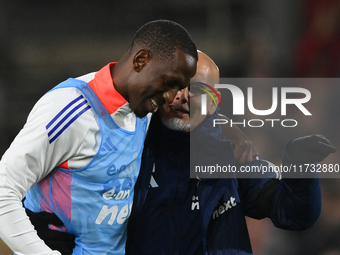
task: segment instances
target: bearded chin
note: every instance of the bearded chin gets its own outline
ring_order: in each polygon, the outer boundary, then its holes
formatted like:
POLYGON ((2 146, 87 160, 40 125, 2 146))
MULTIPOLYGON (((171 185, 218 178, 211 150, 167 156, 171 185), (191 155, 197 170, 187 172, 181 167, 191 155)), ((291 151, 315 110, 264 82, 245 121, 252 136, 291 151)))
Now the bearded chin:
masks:
POLYGON ((173 118, 167 119, 163 118, 161 119, 163 124, 163 125, 172 130, 179 131, 185 131, 189 129, 190 129, 190 123, 186 123, 182 120, 177 118, 173 118))

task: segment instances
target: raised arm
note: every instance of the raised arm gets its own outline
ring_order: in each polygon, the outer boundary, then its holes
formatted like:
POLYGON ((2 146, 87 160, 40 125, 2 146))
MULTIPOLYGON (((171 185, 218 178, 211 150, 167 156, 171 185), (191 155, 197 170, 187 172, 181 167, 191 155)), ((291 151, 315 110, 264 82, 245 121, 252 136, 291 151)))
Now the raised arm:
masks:
MULTIPOLYGON (((231 140, 231 142, 234 148, 234 152, 236 161, 238 164, 242 165, 246 163, 251 163, 258 155, 258 153, 255 147, 252 143, 252 141, 235 125, 231 126, 228 124, 223 124, 222 127, 223 140, 231 140)), ((219 114, 219 118, 227 120, 229 124, 229 119, 229 118, 221 114, 219 114)))
MULTIPOLYGON (((283 229, 302 230, 308 228, 313 225, 319 216, 321 208, 321 195, 319 179, 315 173, 303 173, 298 176, 294 173, 290 175, 283 173, 283 178, 279 179, 272 177, 239 179, 239 192, 242 197, 244 210, 247 216, 258 219, 270 217, 275 226, 283 229)), ((283 155, 283 165, 290 165, 320 162, 336 150, 327 139, 320 135, 314 135, 295 138, 289 141, 286 145, 283 155)), ((258 164, 265 164, 256 162, 258 164)))
MULTIPOLYGON (((301 230, 311 227, 319 217, 321 209, 321 195, 319 178, 317 173, 313 172, 309 172, 302 171, 301 175, 297 176, 297 173, 283 174, 283 179, 279 182, 275 192, 270 210, 270 217, 276 227, 301 230)), ((289 141, 286 146, 283 155, 283 165, 300 165, 322 162, 330 153, 334 153, 336 150, 324 136, 320 135, 309 135, 295 138, 289 141)))

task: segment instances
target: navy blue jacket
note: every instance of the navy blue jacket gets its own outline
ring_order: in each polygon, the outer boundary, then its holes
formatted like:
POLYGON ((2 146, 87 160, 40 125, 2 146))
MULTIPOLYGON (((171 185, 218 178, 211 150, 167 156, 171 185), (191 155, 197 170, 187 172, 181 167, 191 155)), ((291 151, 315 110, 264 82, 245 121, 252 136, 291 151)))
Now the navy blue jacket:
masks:
MULTIPOLYGON (((321 193, 318 179, 291 179, 273 180, 274 175, 269 175, 263 178, 194 179, 190 179, 190 133, 172 131, 164 127, 157 118, 153 118, 145 144, 140 175, 135 188, 134 206, 129 221, 126 254, 135 255, 154 255, 181 254, 185 255, 198 254, 230 255, 238 254, 243 255, 252 253, 245 217, 247 216, 258 219, 270 217, 275 226, 286 229, 300 230, 310 227, 317 219, 320 213, 321 205, 321 193)), ((224 164, 235 164, 233 149, 229 141, 222 141, 218 138, 214 142, 214 146, 225 150, 224 164)), ((208 122, 208 117, 198 130, 200 137, 202 133, 207 134, 204 129, 204 124, 208 122)), ((251 164, 269 164, 265 161, 256 160, 251 164)), ((289 158, 284 152, 283 159, 286 163, 290 163, 289 158)), ((213 135, 220 134, 220 129, 213 135)))

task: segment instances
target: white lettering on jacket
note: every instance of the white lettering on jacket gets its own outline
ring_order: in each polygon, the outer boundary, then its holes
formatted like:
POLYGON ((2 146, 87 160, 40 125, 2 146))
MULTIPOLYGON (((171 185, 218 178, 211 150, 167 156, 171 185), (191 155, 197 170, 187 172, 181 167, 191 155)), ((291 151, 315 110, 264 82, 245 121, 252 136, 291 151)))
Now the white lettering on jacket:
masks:
POLYGON ((217 218, 222 214, 236 206, 237 204, 234 197, 230 197, 230 200, 229 200, 222 205, 221 205, 214 210, 213 215, 213 219, 217 218))
POLYGON ((193 196, 192 199, 191 210, 196 210, 194 209, 199 210, 199 200, 198 202, 199 198, 198 196, 193 196))

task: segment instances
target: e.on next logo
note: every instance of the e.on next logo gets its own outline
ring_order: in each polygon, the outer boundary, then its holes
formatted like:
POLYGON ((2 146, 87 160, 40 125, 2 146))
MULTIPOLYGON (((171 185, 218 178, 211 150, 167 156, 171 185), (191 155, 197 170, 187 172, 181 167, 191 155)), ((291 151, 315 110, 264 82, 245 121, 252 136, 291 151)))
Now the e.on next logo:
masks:
MULTIPOLYGON (((310 116, 312 115, 303 104, 307 103, 311 99, 311 95, 310 91, 304 88, 296 87, 282 87, 280 92, 281 96, 280 101, 281 116, 287 116, 287 105, 294 105, 306 116, 310 116), (288 94, 300 95, 300 98, 288 98, 288 94)), ((283 127, 295 127, 299 123, 294 119, 264 119, 266 120, 258 119, 251 119, 247 121, 245 119, 241 122, 233 122, 231 118, 230 121, 223 119, 215 119, 213 126, 230 123, 231 127, 233 124, 253 127, 262 127, 266 122, 270 123, 273 128, 276 122, 280 122, 283 127)), ((273 86, 272 90, 272 99, 271 97, 272 104, 269 109, 264 109, 260 110, 255 108, 253 102, 253 88, 248 86, 247 91, 247 106, 250 112, 258 116, 265 116, 269 115, 273 113, 277 110, 279 103, 278 88, 273 86)), ((231 92, 233 100, 233 115, 245 115, 245 96, 242 90, 238 87, 234 85, 228 84, 215 84, 215 89, 227 89, 231 92)), ((207 115, 206 94, 202 94, 202 98, 201 115, 207 115)))

